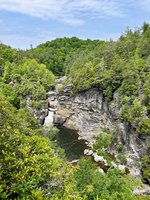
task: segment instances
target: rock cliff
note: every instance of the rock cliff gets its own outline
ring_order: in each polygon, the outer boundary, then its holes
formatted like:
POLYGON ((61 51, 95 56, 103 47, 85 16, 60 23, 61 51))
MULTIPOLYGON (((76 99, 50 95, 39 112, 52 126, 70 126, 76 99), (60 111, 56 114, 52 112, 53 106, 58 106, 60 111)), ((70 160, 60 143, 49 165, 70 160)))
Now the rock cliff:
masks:
MULTIPOLYGON (((67 128, 77 130, 79 135, 79 139, 84 139, 89 147, 92 147, 96 137, 104 130, 108 130, 115 134, 115 140, 110 149, 109 148, 110 153, 117 155, 120 151, 126 156, 127 160, 127 166, 130 170, 132 175, 136 176, 140 176, 140 157, 145 153, 146 149, 145 142, 141 139, 139 139, 135 133, 133 128, 120 117, 120 107, 118 101, 118 96, 115 92, 113 100, 109 103, 104 99, 102 91, 97 88, 93 88, 87 91, 83 92, 73 95, 72 90, 72 86, 68 85, 59 91, 58 90, 49 92, 47 95, 49 107, 56 109, 54 116, 54 123, 58 126, 64 126, 67 128)), ((58 81, 59 89, 64 79, 58 81)))

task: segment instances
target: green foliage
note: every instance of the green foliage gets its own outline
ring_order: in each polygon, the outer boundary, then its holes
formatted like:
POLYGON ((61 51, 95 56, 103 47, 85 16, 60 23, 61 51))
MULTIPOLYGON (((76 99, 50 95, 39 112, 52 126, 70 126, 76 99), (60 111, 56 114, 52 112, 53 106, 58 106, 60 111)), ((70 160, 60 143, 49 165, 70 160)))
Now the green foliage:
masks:
POLYGON ((0 141, 1 156, 0 160, 1 166, 0 174, 1 180, 1 187, 0 185, 1 196, 0 194, 1 199, 31 199, 36 196, 47 197, 51 198, 54 194, 58 197, 64 196, 62 195, 65 194, 65 189, 70 195, 70 188, 69 184, 72 183, 72 169, 70 165, 66 163, 63 163, 62 159, 55 155, 55 153, 52 147, 52 143, 47 139, 40 136, 40 131, 35 120, 27 111, 23 110, 18 111, 6 100, 4 96, 0 94, 0 130, 1 134, 0 141))
MULTIPOLYGON (((41 100, 45 100, 46 96, 46 91, 48 91, 55 83, 55 76, 48 70, 45 68, 47 67, 42 64, 38 64, 37 61, 33 60, 26 60, 23 64, 19 65, 17 65, 13 63, 6 63, 2 80, 6 83, 5 86, 7 90, 12 87, 10 90, 14 91, 17 96, 21 101, 21 103, 25 102, 26 105, 26 100, 29 99, 32 103, 33 104, 29 106, 35 107, 36 109, 40 108, 41 105, 39 101, 41 100), (11 87, 7 84, 11 82, 11 87)), ((11 94, 10 95, 9 98, 13 98, 14 94, 11 94)), ((3 92, 7 93, 4 90, 4 85, 3 87, 3 92)), ((9 94, 8 92, 6 96, 8 96, 9 94)))
POLYGON ((117 151, 120 152, 123 150, 123 145, 122 144, 118 144, 116 147, 117 151))
MULTIPOLYGON (((144 94, 143 93, 144 98, 143 96, 143 102, 146 107, 147 107, 148 113, 150 113, 150 86, 149 88, 150 82, 150 73, 147 73, 146 77, 145 78, 145 82, 143 86, 144 94)), ((148 63, 150 69, 150 57, 149 59, 149 65, 148 63)))
POLYGON ((86 51, 94 48, 94 47, 100 42, 96 40, 94 41, 88 39, 86 40, 82 40, 75 37, 69 38, 63 37, 65 38, 58 38, 54 40, 46 42, 45 44, 42 44, 33 49, 31 49, 23 53, 29 58, 34 58, 39 62, 45 64, 50 71, 57 75, 64 75, 65 73, 66 65, 68 65, 69 66, 72 61, 72 57, 77 54, 86 49, 86 51))
POLYGON ((143 156, 142 161, 142 167, 143 177, 150 185, 150 157, 148 155, 144 155, 146 156, 143 156))
POLYGON ((120 171, 116 169, 109 169, 107 173, 106 174, 102 174, 92 162, 90 159, 83 159, 79 161, 79 168, 75 174, 75 178, 77 182, 77 190, 79 190, 82 195, 86 195, 88 198, 86 199, 96 199, 114 200, 118 199, 122 200, 129 199, 127 200, 134 199, 130 185, 127 180, 123 177, 120 171))
POLYGON ((137 200, 150 200, 150 196, 149 195, 146 195, 142 196, 137 196, 137 200))
POLYGON ((120 164, 126 164, 127 162, 126 156, 122 154, 120 154, 117 156, 117 160, 118 159, 120 164))
POLYGON ((3 75, 5 64, 7 61, 12 62, 16 61, 17 59, 17 51, 16 49, 12 49, 12 48, 3 44, 0 44, 0 77, 3 75))
POLYGON ((105 148, 109 147, 109 145, 110 145, 112 141, 111 136, 111 134, 106 132, 101 132, 97 138, 96 137, 96 141, 94 145, 93 146, 94 149, 96 150, 100 148, 102 149, 105 148))
POLYGON ((23 79, 31 81, 29 82, 33 82, 37 83, 42 84, 45 90, 47 90, 53 85, 54 85, 55 78, 53 74, 47 70, 45 66, 43 64, 39 64, 34 60, 26 60, 24 64, 20 66, 21 65, 10 64, 12 63, 7 63, 7 65, 6 65, 3 78, 6 83, 9 83, 10 81, 15 82, 19 82, 19 84, 22 80, 23 79))
POLYGON ((96 137, 96 141, 93 145, 93 150, 97 152, 97 154, 104 157, 107 161, 108 162, 112 160, 111 156, 108 151, 109 148, 113 140, 112 134, 108 131, 106 132, 101 132, 97 138, 96 137))
POLYGON ((150 119, 148 118, 144 118, 138 123, 137 128, 137 133, 140 135, 150 135, 150 119))
POLYGON ((19 105, 20 101, 18 97, 15 92, 14 88, 9 85, 2 82, 0 82, 0 92, 4 94, 8 101, 12 104, 17 108, 19 108, 19 105))
POLYGON ((146 116, 146 107, 142 105, 141 104, 136 98, 131 105, 127 105, 127 104, 122 107, 121 116, 127 121, 131 123, 138 123, 140 120, 141 119, 145 116, 146 116))
POLYGON ((120 95, 121 98, 132 96, 136 97, 142 93, 142 97, 143 103, 147 106, 147 110, 149 110, 149 88, 150 80, 149 71, 150 67, 149 56, 149 45, 146 46, 146 42, 148 45, 150 41, 149 37, 150 27, 148 24, 139 29, 134 31, 128 30, 123 34, 117 42, 111 42, 113 41, 99 43, 94 49, 88 52, 83 52, 73 60, 71 66, 67 72, 70 77, 74 87, 74 92, 82 91, 86 90, 94 86, 100 88, 103 92, 104 96, 108 101, 112 100, 114 92, 117 91, 120 95), (140 46, 142 43, 145 47, 140 46), (145 48, 146 50, 142 49, 145 48))

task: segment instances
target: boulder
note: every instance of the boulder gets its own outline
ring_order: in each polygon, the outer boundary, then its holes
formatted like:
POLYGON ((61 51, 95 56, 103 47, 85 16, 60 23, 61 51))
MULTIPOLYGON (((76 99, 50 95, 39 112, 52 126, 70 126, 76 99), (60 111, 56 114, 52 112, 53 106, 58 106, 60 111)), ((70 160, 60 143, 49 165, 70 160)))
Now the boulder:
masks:
POLYGON ((93 150, 91 149, 85 149, 84 151, 84 155, 88 155, 89 156, 93 155, 93 150))
POLYGON ((98 156, 97 153, 93 153, 92 155, 96 163, 97 162, 104 162, 105 161, 103 157, 102 156, 98 156))
POLYGON ((56 92, 54 91, 50 91, 46 93, 46 98, 49 98, 56 97, 56 92))
MULTIPOLYGON (((134 188, 133 193, 137 196, 144 195, 150 195, 150 186, 146 185, 145 185, 142 187, 138 186, 134 188)), ((150 196, 149 196, 149 197, 150 197, 150 196)))

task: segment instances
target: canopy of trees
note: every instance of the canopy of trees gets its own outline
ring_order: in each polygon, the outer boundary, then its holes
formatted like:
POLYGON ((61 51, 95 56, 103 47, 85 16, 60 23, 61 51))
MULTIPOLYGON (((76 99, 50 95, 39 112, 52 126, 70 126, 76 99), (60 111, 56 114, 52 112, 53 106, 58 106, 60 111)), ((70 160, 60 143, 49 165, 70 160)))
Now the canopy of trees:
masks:
POLYGON ((63 38, 59 38, 52 41, 50 41, 40 45, 33 49, 28 50, 25 54, 23 54, 27 56, 25 57, 34 58, 39 61, 37 62, 44 63, 47 67, 47 68, 57 75, 64 75, 65 73, 66 65, 68 64, 68 60, 71 59, 72 59, 73 55, 75 55, 83 50, 87 52, 88 51, 94 49, 94 48, 100 41, 97 40, 93 41, 89 39, 85 40, 82 40, 75 37, 69 38, 65 38, 67 37, 63 38))

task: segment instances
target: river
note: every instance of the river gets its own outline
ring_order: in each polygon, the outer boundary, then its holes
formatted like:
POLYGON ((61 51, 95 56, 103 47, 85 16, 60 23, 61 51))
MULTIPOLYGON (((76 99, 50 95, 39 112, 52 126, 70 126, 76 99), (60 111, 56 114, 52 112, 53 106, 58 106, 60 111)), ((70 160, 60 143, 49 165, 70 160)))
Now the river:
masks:
POLYGON ((63 126, 61 129, 60 127, 60 130, 58 134, 58 141, 57 139, 59 146, 63 149, 64 149, 66 156, 67 160, 71 161, 72 160, 76 160, 82 157, 83 155, 84 157, 84 151, 87 147, 87 145, 86 145, 84 140, 79 140, 78 137, 77 131, 64 128, 63 126))
MULTIPOLYGON (((60 129, 59 127, 59 132, 57 138, 57 142, 59 146, 63 149, 64 149, 66 157, 68 161, 76 160, 84 156, 84 151, 87 147, 84 140, 80 140, 78 139, 78 135, 77 131, 69 129, 64 128, 66 127, 61 127, 60 129)), ((50 128, 53 123, 53 115, 54 115, 53 111, 49 111, 48 114, 48 115, 45 119, 44 126, 46 129, 50 129, 50 128)))

